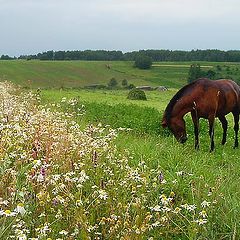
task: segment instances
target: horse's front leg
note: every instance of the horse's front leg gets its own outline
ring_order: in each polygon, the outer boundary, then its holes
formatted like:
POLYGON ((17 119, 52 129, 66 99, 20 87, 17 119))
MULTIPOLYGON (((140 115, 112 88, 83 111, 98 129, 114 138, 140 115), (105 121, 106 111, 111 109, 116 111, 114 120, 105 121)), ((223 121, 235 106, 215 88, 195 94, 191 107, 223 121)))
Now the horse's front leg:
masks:
POLYGON ((198 151, 199 147, 199 119, 197 115, 196 110, 192 110, 191 112, 191 116, 193 121, 194 126, 195 142, 195 149, 197 149, 198 151))
POLYGON ((237 148, 239 144, 238 143, 238 138, 239 124, 239 112, 237 111, 235 112, 233 112, 234 120, 234 125, 235 137, 235 141, 234 148, 237 148))
POLYGON ((222 125, 223 131, 222 145, 224 145, 226 142, 227 131, 228 123, 225 117, 226 116, 223 116, 219 117, 219 119, 222 125))
POLYGON ((214 145, 215 147, 214 142, 214 123, 215 117, 216 116, 212 115, 208 117, 209 127, 209 134, 211 143, 210 144, 210 151, 211 153, 214 149, 214 145))

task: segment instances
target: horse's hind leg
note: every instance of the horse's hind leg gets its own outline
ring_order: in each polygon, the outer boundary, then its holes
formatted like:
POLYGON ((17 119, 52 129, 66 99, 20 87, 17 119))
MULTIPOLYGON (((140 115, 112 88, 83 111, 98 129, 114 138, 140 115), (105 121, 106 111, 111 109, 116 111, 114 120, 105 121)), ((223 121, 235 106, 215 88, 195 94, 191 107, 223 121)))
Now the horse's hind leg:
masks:
POLYGON ((238 112, 233 112, 234 120, 234 125, 235 137, 235 141, 234 148, 237 148, 239 144, 238 142, 238 138, 239 124, 239 112, 237 111, 238 112))
POLYGON ((194 126, 195 142, 195 149, 197 149, 198 151, 199 147, 199 117, 198 119, 197 114, 195 110, 194 110, 190 112, 192 113, 191 114, 194 126))
POLYGON ((223 133, 222 144, 223 146, 226 142, 227 131, 228 123, 225 117, 226 116, 222 116, 220 117, 219 118, 219 119, 221 122, 223 130, 223 133))
POLYGON ((214 124, 215 116, 210 116, 208 117, 209 125, 209 134, 211 143, 210 147, 210 151, 211 153, 214 149, 214 145, 215 147, 214 142, 214 124))

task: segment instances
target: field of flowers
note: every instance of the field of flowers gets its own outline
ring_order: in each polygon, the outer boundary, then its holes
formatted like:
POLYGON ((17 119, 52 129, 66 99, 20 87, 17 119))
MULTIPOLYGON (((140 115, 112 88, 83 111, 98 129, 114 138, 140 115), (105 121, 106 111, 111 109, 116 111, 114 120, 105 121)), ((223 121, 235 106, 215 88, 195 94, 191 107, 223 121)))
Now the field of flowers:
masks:
MULTIPOLYGON (((83 130, 75 120, 76 116, 81 117, 82 109, 78 108, 76 112, 68 111, 64 112, 53 110, 40 104, 39 96, 30 92, 23 92, 9 83, 1 83, 0 88, 0 214, 0 239, 49 239, 185 239, 212 239, 209 230, 218 229, 219 219, 216 215, 224 204, 224 197, 216 191, 222 179, 216 179, 214 187, 209 187, 202 176, 198 176, 191 172, 179 171, 169 178, 161 167, 151 168, 143 159, 139 159, 138 164, 131 164, 132 154, 128 149, 117 148, 115 142, 119 132, 128 130, 123 128, 115 129, 100 124, 90 125, 83 130)), ((67 102, 71 106, 78 104, 74 99, 67 102)), ((237 237, 235 232, 232 237, 237 237)))

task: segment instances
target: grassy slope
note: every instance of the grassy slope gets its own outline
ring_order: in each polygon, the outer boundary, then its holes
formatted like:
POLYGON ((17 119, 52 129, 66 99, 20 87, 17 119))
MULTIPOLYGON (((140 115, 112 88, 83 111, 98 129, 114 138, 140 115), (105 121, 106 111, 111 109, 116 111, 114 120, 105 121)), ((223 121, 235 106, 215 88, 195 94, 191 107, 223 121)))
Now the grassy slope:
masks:
MULTIPOLYGON (((133 67, 133 62, 126 62, 118 61, 114 62, 94 61, 23 61, 0 61, 0 79, 5 79, 21 85, 25 87, 58 88, 66 87, 67 88, 77 88, 92 84, 107 84, 110 79, 114 77, 120 82, 124 79, 127 79, 129 83, 132 83, 136 85, 150 85, 155 86, 164 85, 168 87, 179 88, 185 84, 190 64, 190 62, 159 62, 154 64, 151 70, 140 70, 133 67), (111 69, 106 68, 106 64, 110 65, 111 69)), ((211 69, 215 70, 215 66, 220 65, 222 69, 220 73, 222 77, 231 77, 240 82, 240 71, 238 63, 218 63, 200 62, 200 65, 206 70, 211 69)))
MULTIPOLYGON (((181 62, 177 63, 171 62, 165 62, 155 63, 151 70, 140 70, 132 67, 134 63, 130 62, 120 62, 122 61, 111 62, 93 61, 89 62, 83 61, 51 61, 0 61, 0 79, 6 79, 26 87, 31 87, 35 88, 39 87, 44 88, 63 88, 61 87, 74 88, 83 87, 92 84, 106 84, 113 77, 117 79, 120 83, 123 79, 127 79, 129 83, 132 83, 136 85, 151 85, 153 86, 164 85, 169 87, 178 88, 185 84, 190 63, 188 62, 181 62), (110 64, 111 69, 106 68, 106 64, 110 64)), ((205 70, 209 69, 213 69, 213 66, 220 65, 222 66, 222 76, 231 76, 238 81, 238 63, 218 63, 200 62, 201 66, 203 66, 205 70), (228 65, 230 68, 226 69, 228 65)))

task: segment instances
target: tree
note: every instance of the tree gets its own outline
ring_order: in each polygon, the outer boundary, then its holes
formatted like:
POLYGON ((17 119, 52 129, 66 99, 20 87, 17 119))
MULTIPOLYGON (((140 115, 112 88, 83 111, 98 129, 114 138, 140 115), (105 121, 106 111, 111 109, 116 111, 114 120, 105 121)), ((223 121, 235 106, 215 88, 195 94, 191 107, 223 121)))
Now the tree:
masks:
POLYGON ((133 89, 137 87, 135 85, 131 83, 131 84, 128 85, 128 89, 133 89))
POLYGON ((199 78, 204 76, 203 71, 202 73, 201 68, 199 64, 192 64, 190 67, 188 77, 188 83, 190 83, 194 81, 199 78))
POLYGON ((150 69, 152 65, 152 58, 142 54, 140 54, 136 56, 135 61, 135 65, 134 63, 135 67, 136 67, 140 69, 150 69))
POLYGON ((109 82, 108 81, 108 86, 109 88, 113 88, 117 87, 118 83, 116 79, 115 78, 111 78, 109 82))
POLYGON ((13 58, 7 55, 2 55, 0 59, 3 60, 12 60, 13 58))
POLYGON ((122 79, 122 87, 125 88, 128 86, 128 82, 125 78, 123 81, 122 79))
POLYGON ((215 71, 210 69, 211 70, 209 70, 206 72, 206 76, 211 79, 214 79, 216 75, 216 72, 215 71))

